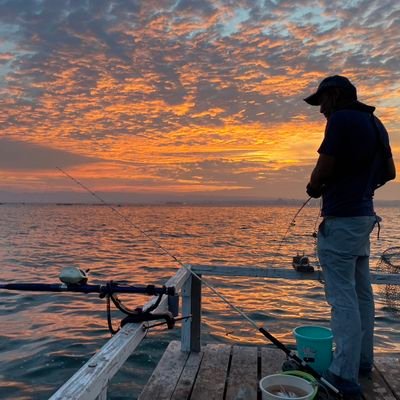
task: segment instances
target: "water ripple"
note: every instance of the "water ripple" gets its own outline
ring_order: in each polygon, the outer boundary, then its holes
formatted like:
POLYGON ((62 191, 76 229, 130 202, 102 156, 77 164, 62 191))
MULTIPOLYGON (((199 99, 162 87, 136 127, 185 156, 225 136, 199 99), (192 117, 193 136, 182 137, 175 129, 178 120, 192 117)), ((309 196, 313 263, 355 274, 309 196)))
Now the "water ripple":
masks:
MULTIPOLYGON (((0 240, 1 281, 56 282, 62 267, 71 265, 90 270, 90 283, 99 283, 109 279, 137 284, 163 283, 180 267, 168 255, 125 222, 118 219, 108 207, 88 206, 1 205, 0 240)), ((2 326, 0 341, 0 399, 46 399, 109 339, 105 314, 105 302, 95 295, 15 293, 2 291, 0 295, 0 315, 2 326)), ((315 242, 311 236, 319 209, 307 206, 288 233, 285 242, 281 241, 297 208, 289 207, 132 207, 120 207, 121 213, 137 225, 172 254, 185 263, 245 266, 291 267, 291 258, 298 251, 309 255, 314 264, 315 242)), ((294 345, 292 330, 301 324, 329 324, 330 311, 325 301, 322 284, 315 282, 299 282, 265 279, 206 277, 220 292, 257 322, 290 346, 294 345)), ((110 399, 126 399, 139 392, 164 350, 169 340, 179 338, 181 332, 177 329, 170 331, 151 331, 140 347, 124 366, 111 384, 110 399)), ((204 341, 266 344, 265 338, 204 287, 202 331, 204 341)), ((377 290, 376 352, 400 352, 398 339, 399 321, 385 301, 383 294, 377 290)), ((398 212, 394 209, 385 208, 377 212, 384 218, 380 241, 372 237, 373 266, 377 261, 381 252, 399 242, 400 232, 396 223, 398 212)), ((125 298, 129 307, 139 306, 148 300, 145 295, 125 298)), ((115 311, 115 325, 122 316, 115 311)))

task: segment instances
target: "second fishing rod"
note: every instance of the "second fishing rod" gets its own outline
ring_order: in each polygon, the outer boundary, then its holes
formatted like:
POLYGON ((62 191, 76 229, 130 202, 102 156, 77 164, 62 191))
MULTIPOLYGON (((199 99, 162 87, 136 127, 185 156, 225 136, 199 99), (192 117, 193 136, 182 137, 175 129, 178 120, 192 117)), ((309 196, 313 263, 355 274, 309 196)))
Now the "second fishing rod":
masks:
MULTIPOLYGON (((304 371, 309 373, 315 377, 319 383, 329 390, 337 399, 341 399, 342 395, 338 389, 328 381, 318 372, 297 355, 296 352, 290 349, 263 327, 259 325, 236 305, 231 302, 206 280, 193 271, 190 265, 184 263, 146 232, 137 224, 123 214, 116 208, 112 205, 108 203, 96 193, 74 177, 59 167, 56 167, 60 172, 82 188, 102 204, 110 209, 120 218, 131 227, 139 232, 165 254, 172 258, 175 262, 191 274, 194 278, 199 280, 203 284, 215 295, 227 305, 245 319, 248 323, 265 337, 278 348, 284 352, 288 358, 298 364, 304 371)), ((309 198, 296 213, 296 218, 309 200, 309 198)))

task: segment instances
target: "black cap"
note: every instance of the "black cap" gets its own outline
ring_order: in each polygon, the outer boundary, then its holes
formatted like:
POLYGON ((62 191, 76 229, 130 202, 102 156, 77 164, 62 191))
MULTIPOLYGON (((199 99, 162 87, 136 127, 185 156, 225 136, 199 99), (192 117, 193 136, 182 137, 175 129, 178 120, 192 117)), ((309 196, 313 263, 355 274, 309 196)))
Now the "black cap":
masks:
POLYGON ((322 80, 318 87, 317 91, 313 94, 304 99, 304 101, 311 105, 316 106, 321 105, 321 94, 328 88, 338 88, 342 89, 348 93, 349 97, 356 101, 357 97, 356 87, 352 84, 348 78, 339 75, 335 75, 326 78, 322 80))

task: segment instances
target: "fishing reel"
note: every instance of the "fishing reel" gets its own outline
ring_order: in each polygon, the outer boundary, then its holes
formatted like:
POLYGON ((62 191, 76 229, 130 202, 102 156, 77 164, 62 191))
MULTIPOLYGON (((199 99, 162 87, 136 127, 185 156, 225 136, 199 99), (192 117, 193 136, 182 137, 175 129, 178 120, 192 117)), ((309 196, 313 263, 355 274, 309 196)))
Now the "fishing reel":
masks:
POLYGON ((85 271, 76 267, 71 266, 69 267, 64 267, 61 271, 59 277, 60 281, 66 284, 67 285, 83 285, 87 283, 88 279, 88 275, 89 269, 85 271))

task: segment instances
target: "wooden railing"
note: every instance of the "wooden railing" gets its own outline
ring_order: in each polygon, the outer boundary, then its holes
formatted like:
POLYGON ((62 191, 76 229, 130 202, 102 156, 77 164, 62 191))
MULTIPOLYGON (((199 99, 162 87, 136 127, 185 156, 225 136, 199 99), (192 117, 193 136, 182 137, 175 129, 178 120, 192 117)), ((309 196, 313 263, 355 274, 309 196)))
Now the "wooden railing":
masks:
MULTIPOLYGON (((137 324, 127 324, 115 335, 87 362, 49 399, 52 400, 105 400, 107 397, 107 391, 109 382, 141 342, 145 336, 144 323, 137 324)), ((166 282, 166 286, 170 287, 175 286, 177 293, 186 282, 190 274, 186 269, 179 269, 175 275, 166 282)), ((154 312, 162 312, 167 310, 168 306, 168 297, 164 295, 162 300, 157 308, 154 312)), ((144 310, 151 306, 156 301, 156 297, 144 306, 144 310)))
MULTIPOLYGON (((322 280, 322 276, 320 272, 308 273, 301 273, 291 269, 227 266, 192 265, 178 270, 176 274, 164 284, 169 287, 174 286, 177 292, 181 291, 182 303, 182 315, 191 315, 192 318, 182 321, 181 342, 181 351, 200 351, 201 341, 201 298, 202 282, 195 275, 190 273, 189 268, 200 278, 204 275, 223 276, 238 276, 306 280, 322 280)), ((52 400, 106 400, 108 385, 113 376, 117 373, 127 359, 139 345, 145 336, 144 323, 138 324, 127 324, 114 336, 49 399, 52 400)), ((400 285, 400 274, 371 274, 371 279, 374 284, 383 284, 400 285)), ((154 312, 165 312, 168 307, 168 297, 166 295, 154 312)), ((155 303, 155 298, 144 306, 144 310, 155 303)))

